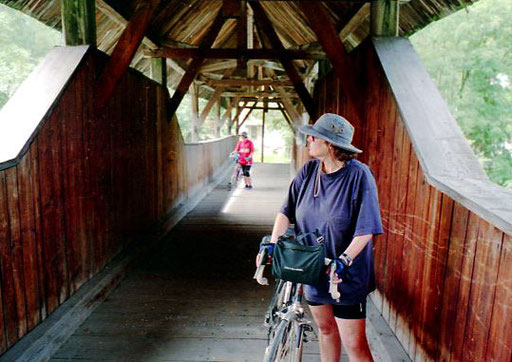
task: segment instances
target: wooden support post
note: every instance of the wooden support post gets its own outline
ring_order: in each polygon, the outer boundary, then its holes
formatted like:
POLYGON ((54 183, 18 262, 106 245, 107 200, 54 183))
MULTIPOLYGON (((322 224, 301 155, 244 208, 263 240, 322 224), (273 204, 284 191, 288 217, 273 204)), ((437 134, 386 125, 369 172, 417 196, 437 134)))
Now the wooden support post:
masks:
POLYGON ((239 102, 237 101, 235 105, 235 115, 230 121, 228 124, 228 133, 231 134, 232 132, 232 128, 233 124, 238 123, 237 118, 239 114, 240 110, 239 102))
POLYGON ((262 131, 261 150, 261 162, 264 163, 264 144, 265 128, 265 124, 267 109, 268 104, 267 100, 264 100, 264 105, 262 113, 262 131))
MULTIPOLYGON (((292 62, 289 58, 281 57, 280 60, 294 86, 296 92, 299 96, 307 111, 311 119, 315 119, 316 115, 316 105, 314 101, 304 85, 301 77, 292 62)), ((280 40, 264 10, 260 3, 256 1, 250 3, 252 8, 259 25, 268 38, 271 44, 273 49, 277 50, 284 51, 285 49, 280 40)), ((321 3, 320 6, 324 6, 321 3)))
POLYGON ((139 3, 132 16, 128 24, 121 35, 113 51, 109 61, 103 71, 97 84, 97 93, 96 97, 97 103, 97 111, 101 112, 111 97, 120 78, 128 68, 136 52, 140 45, 152 18, 155 10, 161 0, 152 0, 139 3))
MULTIPOLYGON (((169 106, 169 117, 172 119, 182 100, 200 69, 204 61, 199 52, 198 57, 192 59, 185 74, 182 78, 174 93, 169 106)), ((224 23, 224 19, 222 15, 222 11, 219 11, 213 23, 208 31, 201 41, 199 48, 200 51, 210 48, 213 44, 224 23)))
POLYGON ((216 107, 215 127, 215 136, 216 138, 220 138, 221 136, 221 129, 222 125, 221 120, 221 100, 220 98, 217 102, 216 107))
POLYGON ((236 98, 236 102, 235 107, 236 105, 236 111, 235 115, 232 120, 228 127, 229 133, 231 133, 233 123, 236 123, 236 130, 238 133, 238 128, 239 118, 240 114, 245 107, 247 103, 247 101, 244 101, 241 107, 240 106, 238 100, 238 98, 236 98))
POLYGON ((370 16, 371 20, 371 36, 398 36, 399 4, 398 0, 373 0, 371 4, 370 16))
POLYGON ((220 120, 222 124, 223 125, 226 120, 226 119, 230 118, 232 109, 238 102, 239 98, 238 97, 234 97, 230 102, 226 110, 220 120))
POLYGON ((154 80, 165 87, 167 87, 167 70, 166 59, 162 58, 152 58, 150 68, 151 78, 154 80))
POLYGON ((334 25, 331 21, 326 11, 321 2, 312 1, 298 2, 298 4, 307 19, 310 26, 315 33, 326 54, 330 61, 336 75, 340 81, 341 86, 350 103, 352 103, 360 119, 363 119, 363 107, 364 101, 362 83, 357 79, 347 51, 339 37, 334 25))
MULTIPOLYGON (((253 49, 254 47, 254 18, 252 8, 246 6, 247 14, 247 48, 249 49, 253 49)), ((254 65, 248 62, 247 67, 247 78, 251 80, 254 76, 254 65)), ((253 91, 253 87, 249 86, 248 91, 252 92, 253 91)))
MULTIPOLYGON (((238 27, 238 41, 237 46, 239 50, 245 50, 248 48, 247 43, 247 3, 245 0, 241 0, 239 3, 240 8, 239 9, 239 16, 237 25, 238 27)), ((238 59, 238 68, 243 69, 247 67, 247 59, 238 59)))
POLYGON ((240 98, 236 97, 232 99, 223 115, 220 120, 220 127, 222 128, 225 122, 228 121, 227 128, 227 133, 229 134, 231 133, 232 117, 232 110, 236 103, 237 105, 240 98))
POLYGON ((70 46, 79 45, 91 45, 96 47, 96 11, 95 0, 61 0, 62 32, 65 44, 70 46))
POLYGON ((198 87, 196 84, 192 83, 190 86, 189 92, 191 99, 192 122, 192 127, 190 132, 191 138, 191 142, 198 142, 199 138, 199 129, 198 124, 199 110, 198 103, 199 105, 198 91, 198 87))

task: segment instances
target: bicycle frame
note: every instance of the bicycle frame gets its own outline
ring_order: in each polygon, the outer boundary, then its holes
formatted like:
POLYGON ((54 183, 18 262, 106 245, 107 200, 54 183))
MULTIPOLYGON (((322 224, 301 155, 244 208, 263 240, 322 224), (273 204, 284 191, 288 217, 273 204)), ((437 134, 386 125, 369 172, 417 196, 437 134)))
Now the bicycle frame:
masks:
POLYGON ((276 293, 269 306, 266 317, 266 323, 269 327, 269 342, 265 352, 264 362, 286 361, 301 361, 303 344, 306 340, 306 332, 312 331, 311 321, 305 318, 305 312, 302 306, 302 302, 303 288, 302 284, 288 282, 280 280, 276 286, 276 293))
POLYGON ((240 178, 242 171, 241 166, 238 162, 238 157, 234 157, 235 164, 233 170, 230 180, 228 183, 228 188, 230 191, 233 186, 236 187, 241 177, 240 178))

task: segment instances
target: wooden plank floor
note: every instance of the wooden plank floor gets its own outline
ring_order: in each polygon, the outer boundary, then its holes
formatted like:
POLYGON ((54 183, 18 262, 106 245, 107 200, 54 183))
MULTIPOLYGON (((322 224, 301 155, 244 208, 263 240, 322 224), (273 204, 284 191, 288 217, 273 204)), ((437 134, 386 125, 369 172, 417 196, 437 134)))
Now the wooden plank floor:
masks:
MULTIPOLYGON (((52 361, 73 360, 161 361, 260 361, 266 345, 266 330, 262 325, 264 313, 272 291, 270 287, 259 286, 251 279, 254 272, 254 258, 262 235, 271 231, 273 220, 285 196, 289 181, 289 165, 255 164, 254 169, 254 189, 249 191, 242 188, 229 192, 224 185, 220 185, 177 225, 156 249, 141 259, 137 266, 107 299, 76 331, 54 356, 52 361)), ((319 361, 317 342, 306 343, 305 361, 319 361)))

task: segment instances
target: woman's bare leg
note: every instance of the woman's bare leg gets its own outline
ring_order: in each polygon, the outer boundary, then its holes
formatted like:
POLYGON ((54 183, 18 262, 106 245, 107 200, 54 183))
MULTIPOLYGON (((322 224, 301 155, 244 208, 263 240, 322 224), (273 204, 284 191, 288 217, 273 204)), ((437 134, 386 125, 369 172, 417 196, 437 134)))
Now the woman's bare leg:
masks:
POLYGON ((319 306, 309 306, 310 309, 316 324, 319 330, 319 341, 321 357, 322 362, 339 362, 341 354, 341 342, 339 333, 331 305, 321 305, 319 306))
POLYGON ((373 361, 367 340, 365 327, 366 325, 366 319, 345 319, 335 318, 341 338, 341 340, 351 362, 368 361, 373 361))

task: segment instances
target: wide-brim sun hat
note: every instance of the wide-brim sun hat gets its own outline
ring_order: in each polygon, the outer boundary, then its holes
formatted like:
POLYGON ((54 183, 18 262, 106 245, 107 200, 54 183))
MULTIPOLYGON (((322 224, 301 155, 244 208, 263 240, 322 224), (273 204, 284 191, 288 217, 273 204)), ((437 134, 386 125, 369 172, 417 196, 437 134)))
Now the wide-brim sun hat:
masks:
POLYGON ((361 150, 351 144, 354 132, 354 127, 344 118, 336 114, 329 113, 325 113, 316 121, 314 125, 303 125, 299 127, 299 132, 322 139, 334 145, 335 146, 350 152, 357 153, 361 153, 361 150))

